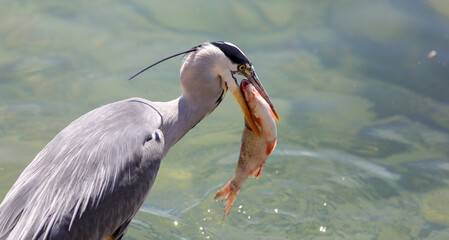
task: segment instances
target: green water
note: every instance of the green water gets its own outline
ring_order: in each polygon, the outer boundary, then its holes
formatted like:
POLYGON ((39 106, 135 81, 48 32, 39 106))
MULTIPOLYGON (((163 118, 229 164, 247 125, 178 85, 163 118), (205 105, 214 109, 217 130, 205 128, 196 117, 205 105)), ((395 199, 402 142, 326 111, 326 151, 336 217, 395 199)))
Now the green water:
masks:
POLYGON ((181 94, 178 81, 181 58, 173 59, 131 81, 125 80, 144 67, 164 57, 207 41, 224 40, 235 43, 247 54, 274 103, 281 119, 278 125, 278 145, 265 166, 259 180, 251 179, 245 183, 229 216, 223 221, 223 205, 213 201, 213 196, 232 176, 237 160, 244 117, 230 94, 214 112, 181 140, 164 159, 156 182, 149 197, 129 228, 126 239, 449 239, 449 2, 445 0, 410 0, 244 1, 10 1, 2 0, 0 6, 0 200, 4 196, 22 171, 34 157, 62 128, 82 114, 103 104, 135 96, 161 101, 173 99, 181 94))

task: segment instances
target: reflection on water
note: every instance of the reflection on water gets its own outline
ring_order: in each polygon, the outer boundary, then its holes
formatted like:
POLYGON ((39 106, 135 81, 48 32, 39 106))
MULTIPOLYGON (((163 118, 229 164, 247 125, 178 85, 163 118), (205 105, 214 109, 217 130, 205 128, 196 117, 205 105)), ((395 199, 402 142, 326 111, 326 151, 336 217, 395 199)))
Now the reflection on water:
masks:
POLYGON ((316 1, 229 1, 225 2, 179 1, 170 5, 163 1, 127 1, 65 2, 46 0, 37 2, 7 2, 0 7, 0 145, 0 198, 4 196, 24 168, 53 136, 71 121, 87 111, 106 103, 136 96, 165 101, 181 95, 178 80, 181 59, 171 60, 132 81, 125 80, 145 66, 164 57, 209 40, 228 40, 240 46, 254 64, 280 115, 281 121, 278 125, 278 147, 269 158, 259 180, 250 179, 245 183, 229 216, 223 221, 223 203, 213 202, 213 196, 234 171, 238 156, 243 118, 234 100, 228 97, 215 111, 174 147, 163 161, 158 178, 148 199, 130 226, 126 239, 449 239, 448 178, 449 174, 449 54, 447 46, 449 31, 449 4, 446 0, 316 1))

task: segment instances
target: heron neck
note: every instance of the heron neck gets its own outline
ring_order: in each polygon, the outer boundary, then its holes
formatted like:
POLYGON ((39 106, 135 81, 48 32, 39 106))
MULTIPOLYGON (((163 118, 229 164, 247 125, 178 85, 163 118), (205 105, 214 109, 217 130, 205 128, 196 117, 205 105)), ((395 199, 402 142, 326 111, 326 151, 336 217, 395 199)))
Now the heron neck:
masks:
POLYGON ((165 143, 164 156, 172 146, 176 144, 188 131, 194 127, 205 117, 211 112, 215 109, 216 105, 206 105, 211 101, 202 101, 202 103, 188 101, 190 100, 184 95, 170 102, 159 103, 160 107, 157 109, 160 111, 163 118, 163 122, 161 128, 160 128, 164 135, 165 143))

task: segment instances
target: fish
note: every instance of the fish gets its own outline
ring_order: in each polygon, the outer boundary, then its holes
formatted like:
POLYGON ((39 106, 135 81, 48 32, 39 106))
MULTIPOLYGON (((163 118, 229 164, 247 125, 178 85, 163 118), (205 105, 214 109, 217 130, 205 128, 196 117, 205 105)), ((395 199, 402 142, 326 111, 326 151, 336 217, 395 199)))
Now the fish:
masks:
POLYGON ((250 112, 253 117, 256 124, 260 131, 259 137, 250 126, 246 118, 244 118, 244 127, 242 135, 240 153, 237 165, 233 177, 216 195, 214 199, 218 201, 225 200, 224 215, 224 219, 229 213, 243 184, 250 175, 258 179, 261 173, 263 167, 268 157, 275 148, 277 140, 277 131, 275 119, 275 115, 266 101, 258 92, 252 84, 248 80, 244 79, 240 85, 240 90, 246 101, 250 112))

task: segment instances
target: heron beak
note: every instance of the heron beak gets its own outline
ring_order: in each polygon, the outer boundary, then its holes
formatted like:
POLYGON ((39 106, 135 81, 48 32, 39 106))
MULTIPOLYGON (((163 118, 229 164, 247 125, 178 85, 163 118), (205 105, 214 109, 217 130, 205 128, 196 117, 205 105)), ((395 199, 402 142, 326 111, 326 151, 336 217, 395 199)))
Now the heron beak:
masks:
POLYGON ((249 110, 248 105, 239 87, 237 87, 237 89, 233 91, 231 90, 232 93, 237 102, 240 106, 245 117, 246 117, 247 121, 257 136, 260 136, 260 130, 255 123, 255 120, 253 116, 249 110))
POLYGON ((253 69, 249 70, 247 70, 246 69, 245 74, 249 81, 256 89, 259 93, 265 100, 269 105, 275 117, 278 122, 280 121, 279 117, 275 109, 273 104, 264 88, 262 84, 259 80, 257 76, 257 75, 253 69))
MULTIPOLYGON (((247 102, 242 93, 236 78, 231 74, 234 79, 236 86, 231 86, 230 89, 233 95, 240 106, 250 126, 253 130, 257 136, 260 136, 260 130, 255 123, 255 117, 251 113, 248 107, 247 102)), ((238 74, 245 76, 248 80, 256 89, 259 93, 266 101, 269 105, 277 121, 279 121, 278 115, 270 99, 263 86, 259 81, 257 76, 253 70, 247 70, 243 73, 238 71, 238 74)))

